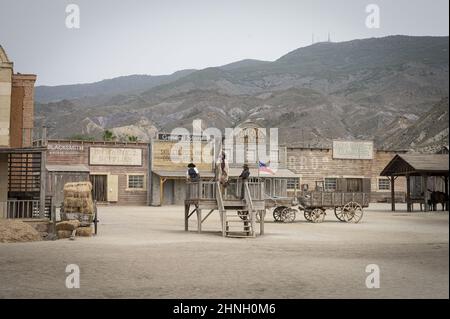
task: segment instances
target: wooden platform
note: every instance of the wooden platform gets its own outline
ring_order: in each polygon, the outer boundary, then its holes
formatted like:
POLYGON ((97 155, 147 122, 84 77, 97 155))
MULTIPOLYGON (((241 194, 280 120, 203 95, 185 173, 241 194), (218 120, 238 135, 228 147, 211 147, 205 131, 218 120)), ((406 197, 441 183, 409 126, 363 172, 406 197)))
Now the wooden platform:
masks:
POLYGON ((229 189, 225 189, 217 182, 211 182, 199 181, 201 182, 188 183, 185 204, 185 231, 189 231, 189 219, 195 212, 197 217, 197 231, 201 234, 203 222, 215 211, 219 212, 221 221, 222 235, 229 237, 256 237, 256 216, 258 213, 259 219, 259 233, 261 236, 264 232, 264 216, 266 205, 264 197, 264 186, 262 182, 252 183, 245 182, 244 185, 232 185, 229 189), (209 212, 206 215, 202 216, 205 209, 209 212), (240 195, 243 190, 244 192, 243 196, 240 195), (242 228, 237 230, 236 228, 242 228))

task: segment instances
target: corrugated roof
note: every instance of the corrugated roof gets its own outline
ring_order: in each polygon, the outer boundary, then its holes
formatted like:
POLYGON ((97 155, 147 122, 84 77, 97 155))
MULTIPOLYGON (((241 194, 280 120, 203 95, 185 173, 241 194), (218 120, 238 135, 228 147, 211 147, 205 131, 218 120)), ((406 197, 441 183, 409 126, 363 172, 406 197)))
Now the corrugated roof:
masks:
POLYGON ((89 166, 80 164, 76 164, 74 165, 46 165, 47 170, 51 172, 90 172, 89 166))

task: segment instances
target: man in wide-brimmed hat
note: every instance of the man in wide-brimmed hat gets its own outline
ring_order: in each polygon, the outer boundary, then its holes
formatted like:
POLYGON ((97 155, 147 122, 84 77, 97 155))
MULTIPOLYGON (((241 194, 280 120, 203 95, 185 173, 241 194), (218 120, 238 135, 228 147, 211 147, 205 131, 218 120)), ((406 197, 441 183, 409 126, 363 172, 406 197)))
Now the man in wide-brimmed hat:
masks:
POLYGON ((200 176, 199 172, 194 163, 189 163, 187 167, 188 167, 188 169, 186 175, 187 179, 193 182, 199 181, 200 177, 200 176))
POLYGON ((241 180, 242 185, 241 188, 241 199, 244 199, 245 195, 245 190, 244 186, 245 182, 247 182, 249 178, 250 174, 249 168, 247 164, 244 164, 243 166, 243 170, 240 175, 239 177, 241 180))

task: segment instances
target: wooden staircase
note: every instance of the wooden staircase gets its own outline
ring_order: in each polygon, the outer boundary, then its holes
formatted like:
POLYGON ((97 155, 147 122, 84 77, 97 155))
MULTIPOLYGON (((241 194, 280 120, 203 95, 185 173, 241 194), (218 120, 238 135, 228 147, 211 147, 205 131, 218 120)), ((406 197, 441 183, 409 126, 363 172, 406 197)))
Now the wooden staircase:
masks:
POLYGON ((216 185, 218 191, 216 196, 218 208, 220 213, 222 226, 222 235, 226 237, 245 238, 256 237, 255 226, 256 211, 255 211, 247 182, 244 185, 245 197, 241 200, 233 200, 232 202, 224 201, 223 199, 219 182, 216 185))

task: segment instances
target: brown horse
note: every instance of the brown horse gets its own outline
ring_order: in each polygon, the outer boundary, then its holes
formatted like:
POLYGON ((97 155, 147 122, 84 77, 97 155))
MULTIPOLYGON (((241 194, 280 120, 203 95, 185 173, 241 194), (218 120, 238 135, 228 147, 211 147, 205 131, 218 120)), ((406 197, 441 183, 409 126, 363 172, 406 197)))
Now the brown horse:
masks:
POLYGON ((443 212, 447 206, 448 209, 448 197, 445 193, 438 191, 432 191, 430 195, 430 200, 429 198, 428 203, 432 210, 435 211, 437 210, 437 205, 439 202, 442 206, 442 210, 443 212))

